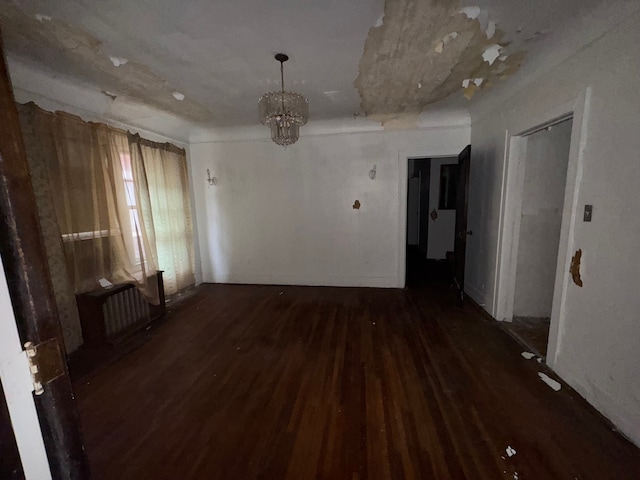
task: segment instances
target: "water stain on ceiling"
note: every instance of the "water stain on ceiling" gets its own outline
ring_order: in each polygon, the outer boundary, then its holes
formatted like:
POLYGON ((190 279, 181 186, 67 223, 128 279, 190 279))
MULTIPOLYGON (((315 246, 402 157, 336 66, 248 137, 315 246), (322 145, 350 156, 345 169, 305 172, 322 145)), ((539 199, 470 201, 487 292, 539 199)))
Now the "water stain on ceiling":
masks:
POLYGON ((176 91, 170 84, 145 65, 123 58, 110 56, 102 50, 102 42, 83 30, 51 17, 37 14, 29 14, 12 5, 5 4, 0 12, 0 22, 3 26, 3 38, 8 51, 58 72, 70 71, 89 85, 100 85, 106 94, 112 97, 119 96, 128 97, 137 102, 170 112, 187 119, 205 123, 211 119, 211 114, 206 107, 176 91))
POLYGON ((359 66, 359 73, 354 83, 361 97, 361 108, 369 118, 386 123, 403 123, 403 118, 416 116, 427 107, 457 92, 470 99, 477 90, 484 89, 516 72, 523 61, 524 51, 508 53, 508 43, 503 41, 504 35, 479 7, 459 8, 456 0, 386 0, 383 18, 369 31, 359 66))

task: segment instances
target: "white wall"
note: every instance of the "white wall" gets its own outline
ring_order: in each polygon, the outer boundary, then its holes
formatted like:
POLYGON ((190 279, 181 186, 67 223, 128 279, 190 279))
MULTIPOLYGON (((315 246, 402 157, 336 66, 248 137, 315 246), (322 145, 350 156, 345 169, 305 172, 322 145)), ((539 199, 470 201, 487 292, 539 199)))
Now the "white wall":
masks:
POLYGON ((468 240, 467 265, 467 292, 490 312, 494 309, 494 290, 504 168, 506 133, 517 134, 556 115, 590 87, 591 92, 585 114, 581 144, 577 145, 582 163, 579 167, 575 210, 577 217, 571 226, 569 253, 581 247, 583 289, 569 282, 557 333, 558 341, 555 356, 550 360, 552 368, 635 442, 640 445, 640 325, 638 283, 640 276, 640 223, 637 218, 640 207, 640 134, 640 90, 636 87, 640 72, 640 14, 636 1, 635 12, 604 35, 549 71, 543 71, 524 88, 505 101, 472 113, 472 152, 469 227, 475 232, 468 240), (581 212, 585 204, 594 204, 593 222, 583 223, 581 212))
POLYGON ((284 149, 267 140, 252 140, 191 144, 190 155, 204 282, 213 282, 398 287, 404 286, 404 256, 406 232, 407 158, 415 156, 450 155, 459 151, 469 142, 469 126, 395 132, 377 132, 306 136, 303 128, 299 143, 284 149), (207 167, 218 178, 217 186, 209 186, 204 179, 207 167), (368 173, 375 163, 377 170, 376 180, 370 180, 368 173), (356 199, 362 204, 359 210, 351 208, 356 199))
POLYGON ((455 234, 455 222, 456 210, 438 210, 439 201, 440 177, 440 166, 446 164, 457 164, 457 157, 451 157, 449 158, 431 158, 431 164, 429 202, 429 210, 425 213, 428 217, 429 224, 427 258, 430 259, 446 259, 446 251, 453 251, 455 234), (430 218, 430 213, 435 209, 439 215, 435 221, 430 218))
POLYGON ((562 218, 572 124, 571 119, 535 133, 527 137, 525 172, 519 235, 513 315, 527 317, 550 318, 551 314, 562 218))

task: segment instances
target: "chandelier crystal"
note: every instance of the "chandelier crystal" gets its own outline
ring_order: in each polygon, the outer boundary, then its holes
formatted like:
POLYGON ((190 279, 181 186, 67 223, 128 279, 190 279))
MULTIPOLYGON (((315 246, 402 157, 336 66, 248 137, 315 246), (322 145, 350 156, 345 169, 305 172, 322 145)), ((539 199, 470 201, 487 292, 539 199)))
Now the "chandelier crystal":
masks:
POLYGON ((289 92, 284 90, 284 81, 283 64, 289 57, 284 54, 280 53, 275 55, 275 59, 280 62, 281 78, 281 91, 277 92, 269 92, 262 95, 258 101, 259 117, 262 124, 270 127, 272 141, 277 144, 285 147, 294 143, 299 139, 299 127, 304 125, 308 122, 309 110, 308 99, 299 93, 289 92))

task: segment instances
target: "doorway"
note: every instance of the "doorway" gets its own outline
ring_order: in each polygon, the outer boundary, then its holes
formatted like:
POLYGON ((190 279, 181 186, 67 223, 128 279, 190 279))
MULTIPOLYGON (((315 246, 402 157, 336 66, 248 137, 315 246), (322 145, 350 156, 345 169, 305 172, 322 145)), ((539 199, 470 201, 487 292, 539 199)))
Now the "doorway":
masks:
POLYGON ((450 285, 452 280, 452 268, 451 264, 454 247, 456 211, 456 186, 458 157, 453 157, 408 158, 407 203, 406 284, 408 288, 429 285, 450 285))
POLYGON ((513 291, 513 317, 507 328, 531 351, 541 357, 546 358, 558 260, 558 256, 564 205, 572 127, 572 119, 568 118, 525 135, 526 142, 521 189, 522 201, 516 216, 514 247, 514 256, 516 260, 515 281, 513 291))

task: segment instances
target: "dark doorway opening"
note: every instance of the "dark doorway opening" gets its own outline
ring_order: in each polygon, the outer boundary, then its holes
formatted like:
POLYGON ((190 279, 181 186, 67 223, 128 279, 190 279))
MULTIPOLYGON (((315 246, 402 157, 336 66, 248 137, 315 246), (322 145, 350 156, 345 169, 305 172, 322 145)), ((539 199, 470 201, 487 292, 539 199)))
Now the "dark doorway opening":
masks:
POLYGON ((455 198, 457 157, 445 157, 443 158, 408 158, 407 215, 406 276, 406 287, 411 288, 429 285, 450 285, 452 281, 452 264, 454 241, 455 217, 455 206, 451 205, 451 197, 455 198))

